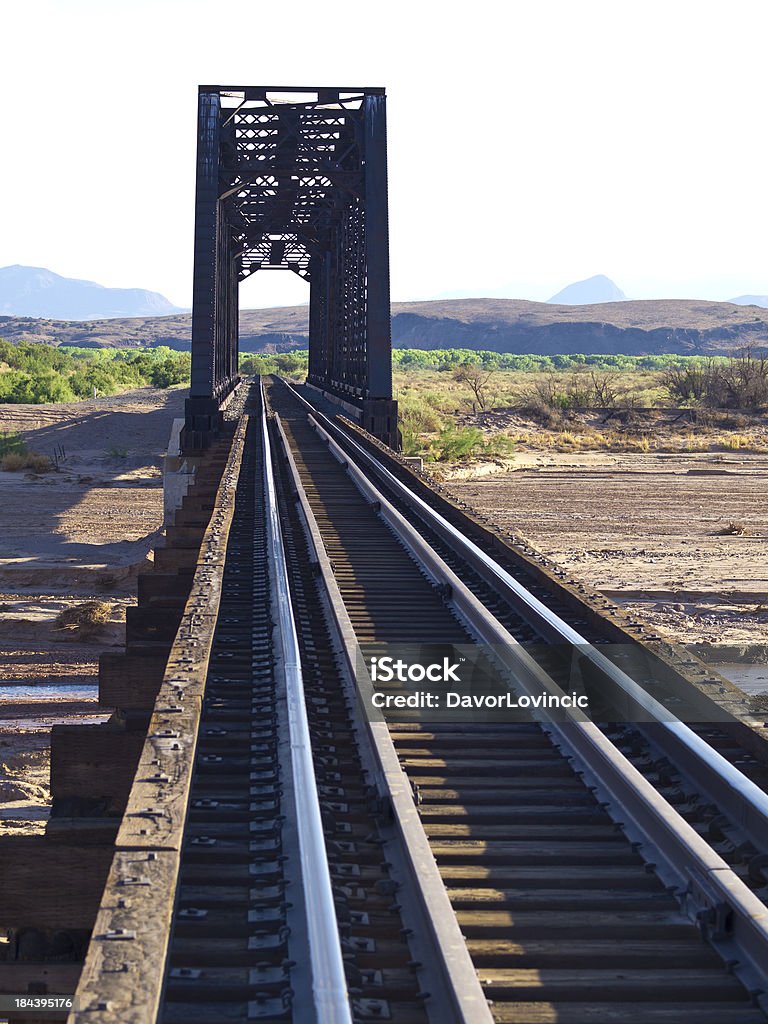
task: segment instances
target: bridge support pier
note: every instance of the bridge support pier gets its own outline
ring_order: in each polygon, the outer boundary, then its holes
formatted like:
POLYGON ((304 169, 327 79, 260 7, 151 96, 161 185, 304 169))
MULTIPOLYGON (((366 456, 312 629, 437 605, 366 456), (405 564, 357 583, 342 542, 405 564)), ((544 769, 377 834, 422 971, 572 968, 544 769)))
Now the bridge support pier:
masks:
POLYGON ((397 452, 400 448, 400 437, 397 422, 397 401, 390 399, 364 399, 362 409, 361 426, 371 434, 397 452))

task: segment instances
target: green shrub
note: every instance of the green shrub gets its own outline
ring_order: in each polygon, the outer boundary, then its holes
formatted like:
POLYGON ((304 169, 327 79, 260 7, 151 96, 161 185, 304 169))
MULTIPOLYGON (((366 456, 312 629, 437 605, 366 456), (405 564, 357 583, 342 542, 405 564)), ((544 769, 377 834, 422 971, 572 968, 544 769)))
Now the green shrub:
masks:
POLYGON ((440 431, 444 425, 443 419, 434 407, 428 401, 415 397, 405 396, 398 399, 398 417, 401 430, 407 429, 415 433, 428 433, 440 431))
POLYGON ((491 435, 484 443, 483 448, 483 454, 491 456, 507 457, 513 454, 516 449, 516 444, 514 440, 506 434, 500 432, 491 435))
POLYGON ((10 453, 14 453, 23 454, 27 452, 26 444, 21 434, 15 431, 11 432, 0 431, 0 457, 10 453))
POLYGON ((455 461, 467 458, 474 454, 483 444, 483 435, 480 429, 473 427, 460 428, 453 426, 448 426, 441 431, 433 446, 434 457, 439 461, 455 461))
POLYGON ((425 452, 425 445, 420 436, 407 426, 401 424, 402 448, 402 455, 411 456, 423 455, 425 452))
POLYGON ((239 368, 241 373, 260 375, 277 374, 299 380, 306 377, 308 370, 308 350, 299 350, 288 353, 268 354, 241 354, 239 368))
POLYGON ((130 350, 59 348, 44 344, 22 342, 15 345, 0 340, 0 360, 8 369, 0 374, 0 403, 17 403, 32 404, 66 402, 89 398, 94 394, 108 395, 133 387, 150 384, 162 388, 187 382, 190 376, 191 353, 175 351, 165 346, 140 351, 130 350))

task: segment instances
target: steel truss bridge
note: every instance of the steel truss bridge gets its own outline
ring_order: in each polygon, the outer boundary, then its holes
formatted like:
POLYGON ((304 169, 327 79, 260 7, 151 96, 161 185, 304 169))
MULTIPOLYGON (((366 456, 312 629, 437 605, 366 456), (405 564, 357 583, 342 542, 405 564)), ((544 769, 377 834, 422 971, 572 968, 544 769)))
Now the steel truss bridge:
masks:
POLYGON ((187 450, 205 447, 220 429, 222 404, 238 382, 238 283, 260 270, 291 270, 310 284, 309 383, 352 407, 363 426, 386 443, 397 448, 397 408, 392 399, 385 94, 382 88, 241 87, 204 85, 199 88, 197 171, 195 215, 191 393, 186 408, 184 443, 187 450))
POLYGON ((24 834, 10 823, 25 810, 1 805, 0 834, 0 1015, 63 1024, 554 1024, 768 1024, 768 726, 764 710, 687 649, 679 649, 430 482, 363 427, 393 439, 395 424, 389 389, 382 92, 202 89, 201 94, 192 395, 185 425, 194 474, 137 582, 137 603, 126 608, 125 647, 103 651, 98 664, 98 723, 54 724, 50 736, 50 812, 43 834, 24 834), (277 379, 244 382, 222 409, 237 380, 237 282, 257 269, 288 266, 311 281, 311 390, 277 379), (392 661, 421 673, 385 676, 392 661))

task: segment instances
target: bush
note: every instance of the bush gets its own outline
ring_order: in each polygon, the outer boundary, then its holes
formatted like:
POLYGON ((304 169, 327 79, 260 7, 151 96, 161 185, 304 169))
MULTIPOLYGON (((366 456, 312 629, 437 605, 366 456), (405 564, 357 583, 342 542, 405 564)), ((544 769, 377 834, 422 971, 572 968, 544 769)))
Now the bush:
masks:
POLYGON ((483 448, 483 454, 490 456, 506 457, 512 455, 516 449, 516 442, 506 434, 500 432, 491 435, 484 443, 483 448))
POLYGON ((22 451, 11 451, 0 458, 0 470, 13 472, 28 469, 36 473, 42 473, 49 472, 52 468, 52 463, 49 457, 41 453, 22 451))
POLYGON ((149 380, 154 387, 162 389, 181 384, 189 380, 190 369, 182 359, 170 355, 155 363, 151 368, 149 374, 149 380))
POLYGON ((89 601, 64 610, 56 617, 55 624, 57 628, 76 632, 79 636, 86 637, 98 634, 111 619, 111 605, 105 602, 97 601, 89 601))
POLYGON ((487 369, 470 362, 465 362, 453 369, 453 378, 458 382, 467 386, 471 394, 470 401, 474 411, 486 409, 489 402, 489 393, 493 380, 493 369, 487 369))
POLYGON ((105 457, 111 459, 125 459, 128 455, 128 447, 117 445, 113 445, 109 448, 104 450, 105 457))
POLYGON ((18 471, 24 468, 26 464, 26 455, 16 452, 10 452, 0 458, 0 467, 3 471, 7 471, 11 472, 18 471))
POLYGON ((439 461, 454 461, 470 457, 483 444, 483 435, 480 429, 472 427, 457 428, 452 426, 448 426, 442 430, 434 443, 434 457, 439 461))
POLYGON ((722 409, 755 409, 768 405, 768 356, 754 353, 750 348, 735 356, 726 358, 699 360, 680 367, 672 367, 665 371, 662 378, 663 385, 673 401, 682 404, 693 404, 722 409))
POLYGON ((582 408, 615 408, 618 401, 618 391, 609 374, 600 374, 592 370, 581 372, 573 372, 569 376, 551 371, 534 381, 532 385, 526 387, 518 394, 518 405, 523 409, 539 415, 582 408))
POLYGON ((415 397, 407 396, 398 399, 398 419, 402 431, 409 430, 414 433, 430 433, 439 431, 444 427, 443 419, 430 403, 415 397))
POLYGON ((51 459, 46 455, 34 452, 29 452, 26 457, 27 462, 25 467, 36 473, 43 473, 50 472, 53 467, 51 459))
POLYGON ((722 536, 747 536, 749 532, 745 522, 730 521, 728 525, 717 531, 715 535, 722 536))
POLYGON ((308 373, 308 350, 298 350, 293 352, 273 354, 241 354, 239 368, 242 373, 258 375, 278 374, 296 379, 303 379, 308 373))

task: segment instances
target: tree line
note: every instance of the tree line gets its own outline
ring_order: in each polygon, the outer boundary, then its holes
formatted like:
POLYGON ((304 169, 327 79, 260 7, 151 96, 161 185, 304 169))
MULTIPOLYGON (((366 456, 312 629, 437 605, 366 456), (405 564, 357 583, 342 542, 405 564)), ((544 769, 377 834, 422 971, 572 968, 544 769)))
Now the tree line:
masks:
POLYGON ((0 340, 0 403, 36 404, 75 401, 98 395, 109 395, 131 388, 149 385, 159 388, 165 388, 190 381, 191 353, 174 351, 166 347, 136 350, 66 348, 37 343, 23 342, 15 344, 0 340))

